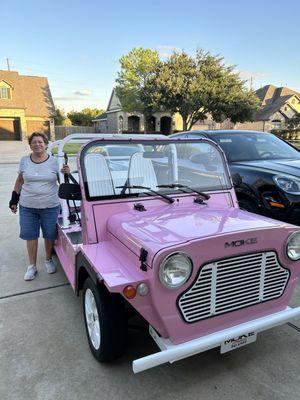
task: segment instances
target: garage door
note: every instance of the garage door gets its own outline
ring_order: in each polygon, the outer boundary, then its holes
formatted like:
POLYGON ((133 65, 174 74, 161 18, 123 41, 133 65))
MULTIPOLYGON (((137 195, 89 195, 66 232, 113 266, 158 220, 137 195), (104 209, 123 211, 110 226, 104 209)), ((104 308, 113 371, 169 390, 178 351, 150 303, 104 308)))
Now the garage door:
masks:
POLYGON ((6 119, 4 119, 0 118, 0 140, 13 140, 18 139, 18 135, 17 126, 18 125, 14 118, 6 119), (16 133, 15 131, 16 129, 16 133))
POLYGON ((37 131, 46 133, 48 136, 49 138, 49 121, 27 121, 27 134, 28 136, 32 133, 37 131))

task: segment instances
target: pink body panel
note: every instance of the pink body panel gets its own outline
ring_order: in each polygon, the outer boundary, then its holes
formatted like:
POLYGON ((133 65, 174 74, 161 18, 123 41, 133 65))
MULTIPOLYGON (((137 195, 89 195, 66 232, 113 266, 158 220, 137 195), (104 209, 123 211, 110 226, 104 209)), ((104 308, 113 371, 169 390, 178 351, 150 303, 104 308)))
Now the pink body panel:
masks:
MULTIPOLYGON (((284 309, 287 305, 300 275, 300 262, 291 262, 285 255, 284 244, 290 233, 294 231, 296 227, 236 209, 225 209, 215 206, 202 206, 191 204, 186 208, 186 204, 175 211, 167 213, 162 208, 159 213, 158 207, 148 212, 144 212, 142 217, 135 217, 132 212, 115 214, 109 221, 107 229, 127 247, 135 253, 143 246, 149 253, 149 260, 153 259, 153 269, 148 271, 144 279, 150 286, 150 300, 160 317, 157 323, 151 323, 161 335, 169 337, 175 343, 179 343, 262 316, 284 309), (291 271, 290 279, 284 294, 280 298, 211 318, 191 324, 185 322, 182 318, 176 305, 178 296, 188 288, 198 275, 200 266, 219 259, 229 258, 238 255, 274 250, 277 254, 280 264, 291 271), (181 251, 187 253, 192 259, 194 266, 192 275, 186 284, 176 290, 166 289, 160 282, 158 278, 158 267, 165 257, 175 251, 181 251), (247 239, 252 237, 257 238, 257 243, 249 245, 243 248, 225 248, 225 242, 247 239)), ((147 321, 149 317, 141 312, 147 321)), ((134 306, 139 310, 136 300, 134 306)))
MULTIPOLYGON (((240 209, 212 203, 208 202, 207 205, 200 205, 193 202, 193 198, 189 197, 174 205, 161 205, 148 210, 142 213, 132 210, 130 212, 118 213, 112 216, 107 223, 107 230, 138 255, 142 246, 150 253, 151 259, 159 251, 167 247, 184 244, 187 241, 209 237, 216 237, 219 235, 226 235, 244 230, 246 225, 250 236, 251 230, 272 228, 283 224, 267 218, 261 218, 253 214, 243 212, 240 209)), ((95 209, 95 215, 97 220, 97 212, 95 209)))
MULTIPOLYGON (((60 229, 56 250, 67 276, 74 288, 75 284, 75 264, 76 252, 81 251, 111 292, 118 292, 123 295, 123 288, 130 284, 135 286, 141 282, 146 282, 151 290, 146 297, 137 296, 129 303, 164 337, 169 337, 173 343, 180 343, 284 309, 288 304, 300 274, 300 261, 292 262, 286 257, 284 245, 290 233, 299 229, 294 226, 242 211, 238 208, 234 191, 212 193, 206 205, 194 203, 195 195, 187 195, 173 196, 176 200, 172 205, 157 197, 131 198, 107 200, 91 202, 86 201, 82 184, 83 201, 81 206, 82 212, 82 227, 83 245, 72 245, 66 235, 68 231, 60 229), (200 267, 207 263, 244 254, 249 254, 275 250, 280 264, 290 271, 290 279, 282 297, 193 323, 184 322, 177 306, 178 297, 192 285, 198 275, 200 267), (183 286, 175 290, 169 290, 160 283, 158 276, 159 265, 165 257, 176 250, 187 253, 193 261, 192 276, 183 286), (256 243, 234 248, 225 246, 225 242, 253 238, 257 238, 256 243), (141 248, 147 250, 148 271, 141 271, 139 257, 141 248), (134 203, 143 203, 147 211, 141 212, 133 209, 134 203)), ((79 175, 83 181, 79 164, 79 175)))
POLYGON ((68 233, 73 232, 80 231, 80 228, 77 226, 66 229, 61 229, 61 227, 58 227, 58 235, 57 240, 55 246, 55 250, 58 257, 61 263, 67 277, 74 290, 75 287, 75 258, 76 254, 80 247, 79 245, 73 245, 69 239, 67 235, 68 233))
MULTIPOLYGON (((186 218, 188 216, 183 213, 189 214, 192 210, 202 211, 208 208, 213 209, 219 209, 226 210, 233 207, 236 200, 234 192, 230 191, 224 193, 218 193, 212 194, 207 205, 201 205, 194 203, 195 196, 188 195, 172 196, 176 201, 172 204, 167 203, 161 199, 156 198, 152 199, 148 197, 140 198, 98 202, 98 204, 94 203, 92 207, 88 209, 89 213, 94 213, 89 217, 96 221, 95 234, 98 241, 107 240, 107 234, 114 223, 119 218, 123 221, 124 216, 128 223, 132 218, 141 221, 149 215, 156 219, 160 225, 159 219, 163 217, 165 221, 170 217, 176 218, 177 222, 182 217, 186 218), (147 211, 141 212, 134 210, 134 204, 142 202, 147 211), (181 211, 182 207, 185 207, 184 212, 181 211), (122 217, 123 212, 125 213, 122 217)), ((187 230, 190 230, 184 219, 180 225, 185 225, 187 230)), ((157 241, 161 241, 161 237, 158 236, 157 241)), ((156 236, 155 231, 152 236, 156 236)))
MULTIPOLYGON (((141 282, 146 282, 150 288, 150 294, 145 297, 138 296, 130 302, 136 309, 162 336, 167 337, 174 343, 180 343, 228 327, 284 309, 289 301, 300 274, 300 263, 288 260, 284 252, 284 244, 289 234, 295 230, 294 226, 242 211, 236 208, 229 208, 227 203, 220 206, 215 203, 205 205, 193 204, 192 197, 183 197, 183 201, 169 205, 160 201, 144 202, 147 211, 143 212, 132 210, 115 213, 108 219, 110 212, 106 211, 107 205, 94 205, 96 223, 103 217, 106 224, 106 239, 97 244, 83 245, 81 249, 92 266, 101 276, 105 284, 111 292, 122 292, 124 287, 130 284, 136 285, 141 282), (200 266, 216 260, 243 254, 276 250, 280 264, 291 271, 290 279, 284 294, 280 298, 193 323, 188 323, 184 321, 177 307, 178 296, 188 288, 197 277, 200 266), (158 268, 163 259, 173 251, 183 251, 191 257, 194 266, 192 275, 186 284, 176 290, 166 289, 158 280, 158 268), (224 247, 225 242, 252 238, 257 237, 257 243, 238 248, 224 247), (140 270, 139 251, 142 247, 146 249, 152 267, 146 272, 140 270)), ((69 278, 71 262, 66 271, 69 278)))
POLYGON ((151 292, 156 294, 152 299, 154 307, 159 310, 162 321, 166 321, 167 336, 175 343, 179 343, 192 339, 263 316, 273 312, 285 309, 291 297, 296 284, 300 275, 300 262, 290 262, 285 255, 283 247, 284 240, 293 229, 285 228, 278 228, 277 232, 273 230, 254 230, 251 232, 246 231, 233 234, 220 235, 212 240, 211 238, 200 240, 195 240, 180 246, 174 246, 174 250, 186 252, 192 259, 194 266, 192 275, 188 282, 179 289, 173 291, 167 289, 162 286, 158 279, 158 267, 161 262, 173 249, 166 249, 158 253, 154 261, 153 276, 150 280, 151 284, 151 292), (280 298, 220 315, 197 322, 188 324, 184 321, 179 313, 176 303, 178 296, 188 288, 195 280, 198 275, 200 266, 220 259, 229 258, 234 256, 243 254, 241 248, 224 248, 224 243, 227 241, 247 239, 250 237, 257 237, 257 244, 251 245, 244 249, 244 254, 274 250, 277 252, 279 262, 284 267, 290 270, 290 277, 289 282, 283 294, 280 298))

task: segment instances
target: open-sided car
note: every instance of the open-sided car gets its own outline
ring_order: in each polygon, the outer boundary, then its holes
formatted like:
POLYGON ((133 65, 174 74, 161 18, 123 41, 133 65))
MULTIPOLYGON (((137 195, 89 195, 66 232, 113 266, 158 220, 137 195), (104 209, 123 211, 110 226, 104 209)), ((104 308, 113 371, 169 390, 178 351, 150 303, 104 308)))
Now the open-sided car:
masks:
MULTIPOLYGON (((127 136, 107 134, 81 137, 94 139, 83 145, 77 157, 78 183, 71 177, 71 183, 61 183, 59 193, 62 203, 62 214, 58 222, 58 238, 54 248, 75 293, 82 291, 84 317, 89 346, 96 359, 103 362, 112 360, 122 355, 126 347, 128 317, 140 315, 149 327, 149 332, 161 351, 133 361, 133 371, 137 372, 168 362, 172 362, 218 346, 225 352, 255 341, 258 332, 292 320, 300 315, 300 307, 289 308, 288 304, 298 281, 300 273, 300 230, 295 226, 244 211, 239 208, 224 154, 214 142, 206 138, 194 139, 175 139, 146 135, 127 136), (135 144, 137 149, 120 168, 119 161, 109 156, 105 146, 127 147, 135 144), (94 151, 101 146, 102 153, 94 151)), ((59 143, 58 154, 60 165, 64 162, 63 145, 81 136, 71 135, 59 143)))
POLYGON ((236 193, 241 208, 253 212, 258 213, 278 219, 300 225, 300 154, 297 149, 285 141, 270 133, 255 131, 221 130, 215 130, 213 131, 195 131, 183 132, 172 135, 172 137, 193 138, 206 137, 216 142, 224 151, 228 162, 231 174, 239 174, 242 180, 240 184, 236 186, 236 193))

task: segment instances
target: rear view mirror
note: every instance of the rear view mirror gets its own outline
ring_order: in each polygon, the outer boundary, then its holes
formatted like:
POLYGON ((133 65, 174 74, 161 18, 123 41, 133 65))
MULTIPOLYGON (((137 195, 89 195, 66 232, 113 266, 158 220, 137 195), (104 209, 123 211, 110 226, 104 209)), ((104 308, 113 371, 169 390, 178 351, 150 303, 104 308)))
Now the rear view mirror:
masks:
POLYGON ((59 198, 67 200, 81 200, 82 198, 80 187, 80 185, 79 184, 67 183, 62 183, 61 185, 60 183, 58 194, 59 198))

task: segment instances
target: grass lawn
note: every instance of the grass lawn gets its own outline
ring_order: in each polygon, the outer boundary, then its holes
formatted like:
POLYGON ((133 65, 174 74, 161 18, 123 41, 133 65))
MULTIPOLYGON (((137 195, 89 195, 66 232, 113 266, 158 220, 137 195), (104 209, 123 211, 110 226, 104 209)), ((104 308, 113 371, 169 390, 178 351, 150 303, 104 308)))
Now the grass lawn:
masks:
MULTIPOLYGON (((65 153, 69 154, 67 155, 72 155, 77 154, 79 150, 83 144, 82 143, 80 144, 70 143, 72 144, 66 144, 63 149, 65 153)), ((57 147, 54 147, 52 150, 52 154, 57 154, 57 147)))

